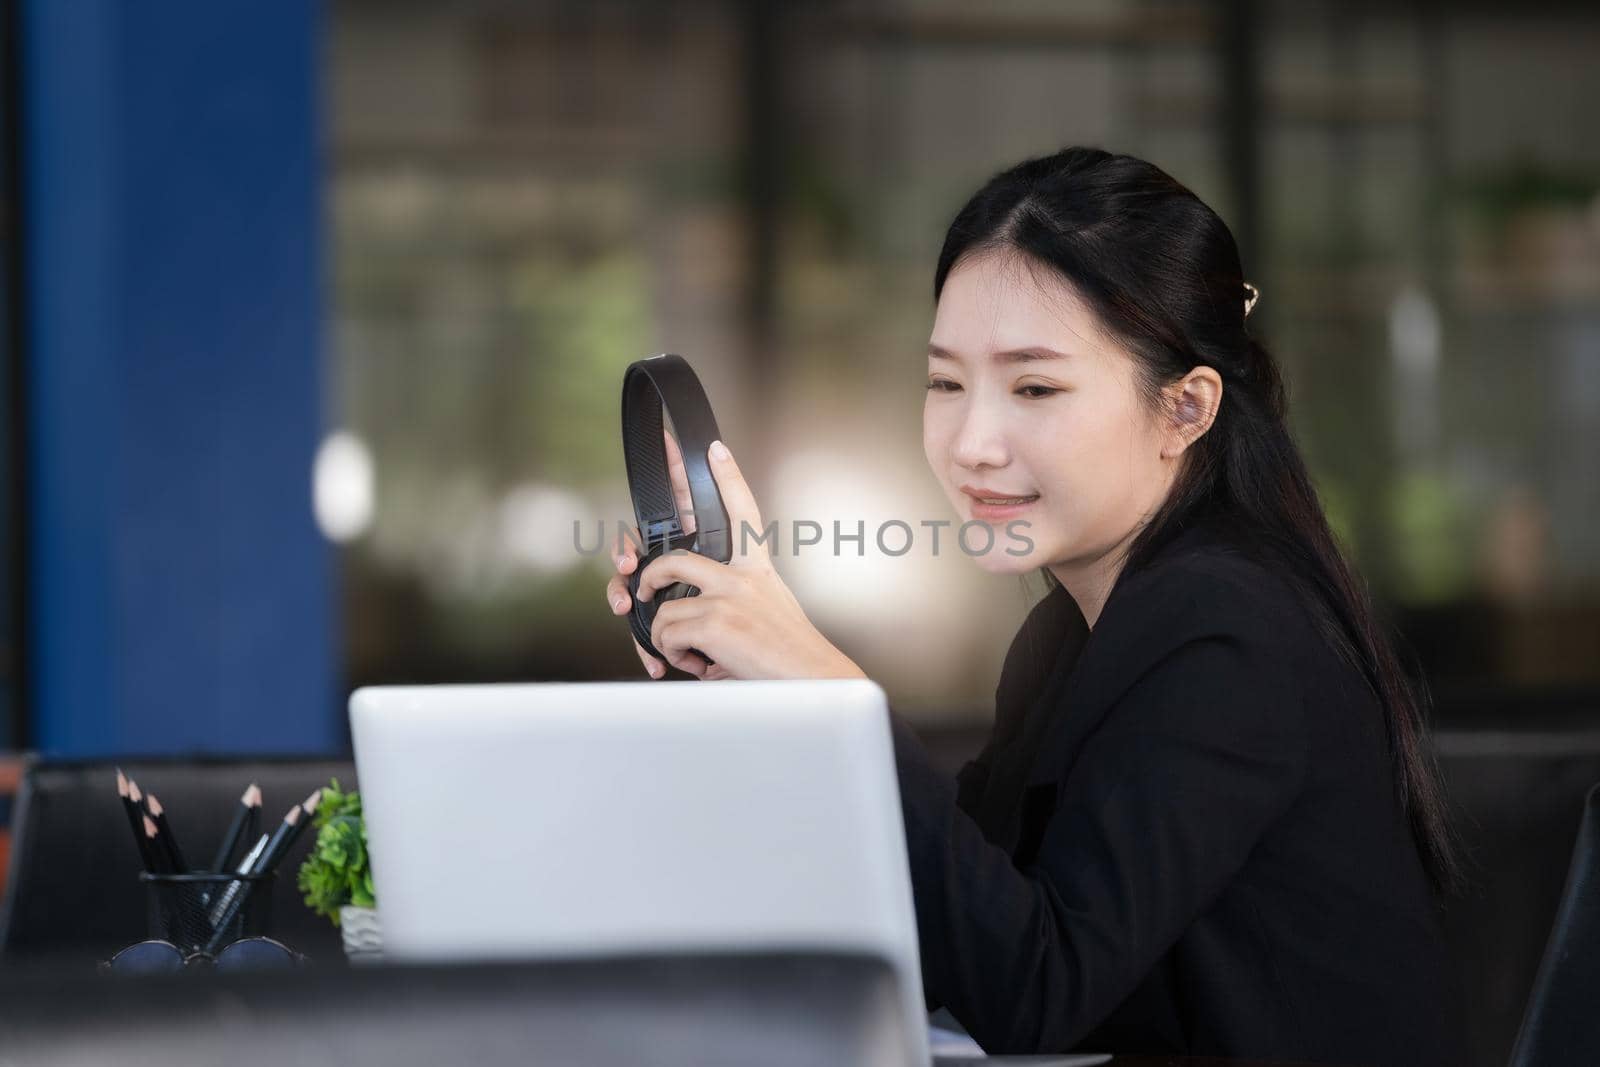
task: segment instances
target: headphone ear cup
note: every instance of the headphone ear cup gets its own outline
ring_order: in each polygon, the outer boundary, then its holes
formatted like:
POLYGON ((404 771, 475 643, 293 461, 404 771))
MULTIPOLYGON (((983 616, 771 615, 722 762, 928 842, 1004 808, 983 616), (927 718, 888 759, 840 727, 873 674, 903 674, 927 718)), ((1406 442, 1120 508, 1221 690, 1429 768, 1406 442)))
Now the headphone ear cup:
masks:
MULTIPOLYGON (((651 546, 640 559, 635 569, 628 577, 628 588, 631 606, 628 616, 629 626, 636 641, 650 654, 662 660, 666 658, 651 642, 651 627, 660 604, 700 594, 699 587, 681 582, 674 582, 656 591, 651 601, 640 602, 637 595, 640 578, 647 565, 675 545, 670 543, 651 546)), ((700 653, 708 664, 714 661, 700 653)))
POLYGON ((658 658, 664 658, 651 642, 650 631, 658 605, 656 600, 641 602, 637 596, 640 578, 646 566, 661 555, 662 546, 655 546, 648 549, 629 576, 627 581, 631 607, 628 614, 628 622, 634 639, 649 653, 658 658))

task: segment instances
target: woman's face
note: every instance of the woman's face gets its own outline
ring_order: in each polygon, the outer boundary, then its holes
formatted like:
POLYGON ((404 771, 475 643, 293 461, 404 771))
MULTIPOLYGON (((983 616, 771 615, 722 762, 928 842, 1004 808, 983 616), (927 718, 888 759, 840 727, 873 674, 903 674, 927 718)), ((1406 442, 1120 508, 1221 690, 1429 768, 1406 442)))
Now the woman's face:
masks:
POLYGON ((1176 456, 1164 456, 1172 442, 1135 395, 1132 356, 1102 335, 1091 312, 1079 301, 1071 287, 1042 267, 1032 271, 1018 255, 979 254, 960 262, 948 276, 939 300, 929 348, 923 443, 927 460, 963 523, 975 520, 993 529, 993 548, 980 555, 988 531, 969 527, 964 548, 986 572, 1021 573, 1047 565, 1059 575, 1095 568, 1133 535, 1160 505, 1175 474, 1176 456), (1027 498, 1016 504, 984 504, 982 497, 1027 498))

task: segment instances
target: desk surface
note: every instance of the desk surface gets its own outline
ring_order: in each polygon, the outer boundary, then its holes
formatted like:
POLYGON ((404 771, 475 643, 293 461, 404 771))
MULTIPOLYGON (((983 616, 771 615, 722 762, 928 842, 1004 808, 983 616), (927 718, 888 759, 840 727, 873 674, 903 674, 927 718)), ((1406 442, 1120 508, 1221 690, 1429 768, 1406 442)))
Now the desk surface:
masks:
MULTIPOLYGON (((363 1067, 403 1067, 465 1061, 482 1067, 533 1062, 619 1067, 647 1062, 666 1067, 810 1067, 815 1064, 879 1064, 890 1047, 901 1046, 902 1020, 891 967, 877 958, 796 953, 765 956, 637 957, 520 963, 354 968, 315 966, 291 972, 224 973, 204 971, 137 977, 100 974, 82 965, 0 966, 0 1058, 17 1067, 58 1067, 77 1062, 117 1062, 127 1067, 164 1067, 173 1062, 228 1062, 234 1067, 278 1067, 287 1062, 363 1067)), ((1177 1056, 1117 1056, 1111 1067, 1293 1067, 1282 1063, 1177 1056)), ((1060 1056, 996 1057, 991 1062, 1019 1067, 1060 1063, 1060 1056)))
POLYGON ((1310 1067, 1308 1065, 1284 1061, 1272 1061, 1209 1057, 1170 1056, 1165 1057, 1115 1056, 1108 1062, 1108 1067, 1310 1067))

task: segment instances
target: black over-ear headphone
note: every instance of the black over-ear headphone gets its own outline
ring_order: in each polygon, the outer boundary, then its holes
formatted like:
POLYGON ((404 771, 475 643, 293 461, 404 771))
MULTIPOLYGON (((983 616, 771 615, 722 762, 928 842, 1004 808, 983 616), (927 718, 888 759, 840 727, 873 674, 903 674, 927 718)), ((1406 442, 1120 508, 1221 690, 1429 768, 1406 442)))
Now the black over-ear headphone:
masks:
POLYGON ((632 363, 625 372, 622 399, 622 426, 627 475, 644 554, 627 581, 632 604, 627 618, 634 637, 647 652, 664 659, 649 638, 658 604, 700 593, 699 587, 677 581, 657 591, 651 601, 641 603, 637 597, 638 581, 647 564, 669 551, 682 547, 726 564, 732 557, 732 542, 728 517, 708 463, 707 449, 720 435, 703 387, 686 360, 676 354, 662 354, 632 363), (688 477, 696 529, 692 534, 684 534, 669 474, 664 438, 663 410, 670 414, 688 477))

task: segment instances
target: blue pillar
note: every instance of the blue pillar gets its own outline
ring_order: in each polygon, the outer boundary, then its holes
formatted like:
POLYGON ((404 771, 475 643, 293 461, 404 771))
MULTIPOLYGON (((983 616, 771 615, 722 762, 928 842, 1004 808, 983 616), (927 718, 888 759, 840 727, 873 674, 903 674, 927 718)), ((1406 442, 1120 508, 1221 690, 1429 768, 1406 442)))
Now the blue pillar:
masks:
POLYGON ((321 427, 322 266, 318 97, 322 11, 317 0, 22 0, 19 36, 28 469, 30 730, 34 748, 58 755, 175 752, 326 752, 339 744, 332 558, 311 516, 310 470, 321 427))

